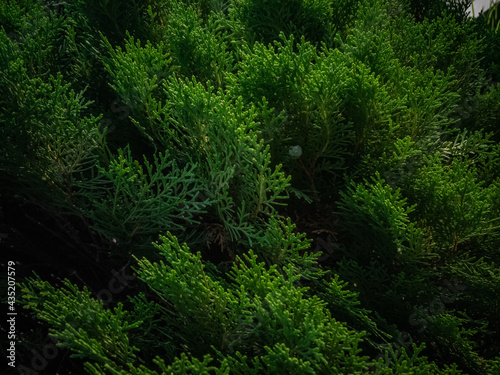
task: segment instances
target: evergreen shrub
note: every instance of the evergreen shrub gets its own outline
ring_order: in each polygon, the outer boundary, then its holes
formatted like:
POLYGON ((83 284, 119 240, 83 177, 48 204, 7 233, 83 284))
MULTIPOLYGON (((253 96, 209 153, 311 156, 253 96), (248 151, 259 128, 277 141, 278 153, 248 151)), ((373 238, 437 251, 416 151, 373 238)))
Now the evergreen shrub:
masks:
POLYGON ((500 371, 500 176, 498 56, 499 35, 484 18, 466 17, 467 1, 365 0, 218 0, 78 1, 8 0, 0 2, 0 245, 17 250, 7 254, 16 264, 20 308, 14 373, 62 373, 79 370, 91 374, 494 374, 500 371), (34 365, 46 331, 58 347, 70 355, 45 360, 43 369, 34 365), (124 265, 131 278, 107 280, 104 269, 124 265), (102 290, 113 294, 104 302, 102 290))

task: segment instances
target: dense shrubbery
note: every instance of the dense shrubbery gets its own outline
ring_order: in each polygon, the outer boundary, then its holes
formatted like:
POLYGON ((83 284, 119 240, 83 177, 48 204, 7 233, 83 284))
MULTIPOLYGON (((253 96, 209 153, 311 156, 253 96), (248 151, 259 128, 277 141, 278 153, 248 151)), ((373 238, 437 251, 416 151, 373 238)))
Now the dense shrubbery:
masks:
MULTIPOLYGON (((59 347, 69 349, 89 374, 213 373, 218 374, 317 374, 370 372, 384 374, 479 374, 500 372, 500 92, 498 68, 500 37, 483 19, 466 18, 467 1, 341 0, 260 0, 150 1, 146 2, 7 0, 0 5, 0 179, 2 199, 35 206, 52 218, 50 231, 79 240, 86 259, 116 267, 126 262, 133 281, 126 283, 128 298, 118 294, 105 303, 77 280, 55 286, 36 275, 23 279, 21 303, 46 324, 59 347)), ((17 372, 30 373, 30 351, 18 351, 17 372)), ((101 291, 117 294, 109 280, 102 280, 101 291)))

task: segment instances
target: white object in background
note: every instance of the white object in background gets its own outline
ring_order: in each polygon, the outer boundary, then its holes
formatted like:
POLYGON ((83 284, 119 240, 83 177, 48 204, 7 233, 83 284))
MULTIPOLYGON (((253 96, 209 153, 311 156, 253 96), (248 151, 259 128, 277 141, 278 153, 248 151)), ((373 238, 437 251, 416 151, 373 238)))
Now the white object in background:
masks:
POLYGON ((302 154, 302 150, 300 146, 298 145, 294 145, 296 146, 292 146, 289 151, 289 155, 294 159, 298 159, 302 154))
POLYGON ((488 10, 493 3, 495 3, 490 0, 473 0, 473 4, 471 4, 468 9, 467 11, 470 17, 471 16, 478 17, 478 16, 481 11, 485 11, 488 10), (474 6, 474 15, 472 12, 472 5, 474 6))

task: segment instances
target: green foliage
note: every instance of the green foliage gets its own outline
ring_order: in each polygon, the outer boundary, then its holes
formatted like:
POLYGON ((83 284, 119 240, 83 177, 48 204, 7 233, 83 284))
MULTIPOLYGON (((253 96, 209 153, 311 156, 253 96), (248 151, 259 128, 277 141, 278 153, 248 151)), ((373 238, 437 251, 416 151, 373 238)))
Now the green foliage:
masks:
POLYGON ((158 143, 162 146, 165 136, 160 122, 165 115, 164 103, 165 99, 161 90, 161 84, 171 73, 171 61, 162 43, 155 47, 149 43, 142 48, 140 41, 130 37, 126 44, 124 52, 119 46, 115 49, 105 40, 110 58, 103 58, 104 65, 111 79, 110 86, 125 106, 119 108, 120 117, 132 116, 134 124, 141 133, 156 147, 158 143))
POLYGON ((246 50, 239 74, 231 79, 230 88, 238 95, 242 95, 246 102, 259 106, 263 104, 264 108, 272 107, 276 114, 274 118, 278 121, 280 111, 284 116, 284 122, 280 130, 282 136, 273 138, 269 141, 275 153, 276 161, 285 164, 294 181, 307 180, 309 189, 315 192, 318 175, 323 174, 336 176, 344 168, 345 160, 349 153, 347 149, 352 139, 351 127, 342 117, 343 99, 349 84, 350 74, 342 55, 333 51, 324 57, 319 57, 314 47, 303 39, 296 44, 292 35, 288 40, 282 35, 283 43, 275 42, 275 47, 267 47, 257 42, 252 50, 246 50), (302 156, 292 161, 289 156, 289 148, 295 145, 301 146, 302 156))
POLYGON ((346 34, 353 26, 353 24, 356 19, 356 15, 359 5, 362 4, 362 1, 356 0, 336 0, 332 2, 333 20, 333 24, 335 28, 335 31, 341 38, 345 38, 346 34))
MULTIPOLYGON (((138 260, 137 274, 160 298, 162 316, 161 320, 172 327, 171 331, 185 349, 194 355, 213 352, 218 358, 219 365, 209 366, 213 358, 207 353, 202 360, 189 359, 184 352, 168 368, 161 358, 153 360, 162 372, 180 371, 184 373, 214 373, 227 374, 230 368, 232 373, 313 373, 329 371, 334 367, 339 374, 367 370, 367 357, 360 356, 358 346, 364 334, 348 330, 343 324, 333 319, 324 302, 315 296, 305 298, 306 288, 294 286, 300 276, 294 275, 294 266, 284 267, 284 274, 278 273, 274 265, 267 270, 251 251, 230 272, 231 284, 218 282, 206 271, 200 255, 191 253, 185 244, 181 246, 175 237, 168 233, 156 247, 164 259, 158 263, 152 263, 145 258, 138 260)), ((132 331, 152 318, 157 308, 138 298, 133 303, 142 310, 141 319, 132 324, 128 323, 131 317, 139 319, 138 313, 125 312, 120 303, 113 312, 103 309, 102 303, 91 299, 87 290, 81 292, 70 283, 58 291, 38 278, 23 286, 25 294, 23 300, 26 307, 36 311, 38 316, 54 326, 55 337, 61 340, 61 344, 72 348, 87 361, 86 368, 90 373, 132 374, 157 374, 145 366, 136 364, 134 352, 141 348, 130 347, 124 332, 132 331), (65 309, 75 309, 74 313, 70 315, 61 312, 65 309), (106 351, 114 349, 113 355, 106 351)), ((397 361, 396 370, 401 366, 435 368, 415 353, 411 358, 403 354, 404 361, 397 361)), ((351 298, 341 292, 341 300, 346 301, 351 298)), ((380 362, 374 366, 382 369, 387 366, 380 362)))
POLYGON ((413 24, 412 17, 404 13, 399 15, 396 22, 389 27, 392 29, 390 41, 402 63, 424 69, 433 68, 434 70, 439 69, 445 72, 452 66, 457 76, 462 77, 458 86, 462 89, 466 89, 465 80, 469 74, 475 76, 479 73, 477 68, 483 48, 481 38, 472 20, 462 21, 453 16, 453 12, 446 12, 434 18, 427 18, 417 25, 413 24))
POLYGON ((379 359, 376 374, 396 374, 419 373, 431 373, 448 374, 452 375, 463 373, 457 369, 455 363, 451 367, 446 364, 442 370, 438 369, 436 365, 432 363, 428 363, 426 357, 418 355, 425 349, 424 345, 418 347, 413 343, 413 354, 408 354, 408 351, 404 348, 401 349, 401 353, 390 350, 383 359, 379 359), (387 366, 389 363, 391 367, 387 366))
POLYGON ((468 330, 461 327, 462 319, 452 315, 444 313, 436 316, 429 322, 428 330, 425 331, 426 339, 433 343, 437 341, 439 345, 434 344, 432 349, 434 350, 433 356, 444 358, 452 358, 457 363, 472 370, 471 373, 482 373, 483 364, 474 349, 474 344, 470 338, 475 332, 472 330, 468 330))
POLYGON ((366 181, 358 184, 351 182, 346 191, 340 193, 342 198, 338 206, 348 241, 342 251, 346 256, 339 264, 339 276, 353 284, 360 293, 360 299, 369 308, 375 310, 384 317, 389 317, 393 321, 410 314, 410 306, 427 299, 434 290, 425 282, 434 272, 421 268, 431 261, 434 255, 425 245, 423 232, 408 218, 416 206, 406 206, 406 199, 402 198, 400 189, 393 190, 377 173, 370 183, 366 181), (385 284, 388 288, 379 288, 385 284), (386 310, 383 306, 392 306, 386 310))
POLYGON ((348 34, 341 48, 346 55, 350 56, 354 59, 362 62, 366 65, 370 67, 375 74, 385 76, 389 74, 395 64, 391 43, 390 34, 388 29, 390 20, 388 16, 388 11, 384 6, 383 2, 373 2, 369 1, 359 6, 357 13, 357 19, 355 24, 348 34))
MULTIPOLYGON (((4 1, 0 7, 0 24, 10 40, 11 45, 24 60, 26 72, 30 77, 56 75, 61 71, 65 71, 65 63, 67 63, 69 51, 65 44, 66 38, 66 32, 70 27, 70 20, 50 10, 45 8, 42 1, 37 0, 15 1, 4 1)), ((7 42, 3 39, 2 44, 7 42)))
POLYGON ((499 3, 492 0, 490 5, 491 5, 490 9, 488 11, 488 22, 495 31, 496 32, 498 32, 500 25, 498 11, 499 7, 499 3))
POLYGON ((405 207, 406 199, 402 198, 400 189, 394 190, 377 174, 372 183, 359 184, 351 183, 346 192, 340 192, 342 199, 339 203, 339 207, 342 218, 342 224, 355 242, 355 246, 358 250, 355 258, 360 261, 367 261, 375 259, 386 265, 404 264, 406 269, 426 254, 423 248, 423 234, 409 219, 409 214, 414 211, 415 206, 405 207))
POLYGON ((4 32, 0 32, 3 43, 4 67, 0 76, 2 87, 2 109, 0 113, 1 128, 0 133, 3 139, 0 163, 2 171, 10 180, 12 192, 25 191, 24 198, 28 200, 35 200, 41 203, 45 201, 48 206, 55 203, 55 209, 69 210, 74 200, 74 180, 77 175, 89 169, 103 154, 104 139, 99 130, 98 118, 91 116, 85 116, 89 103, 84 97, 82 92, 78 93, 70 89, 70 84, 65 83, 62 76, 43 78, 30 78, 16 49, 9 42, 4 32))
POLYGON ((483 181, 489 185, 498 177, 498 171, 496 167, 498 163, 498 152, 497 145, 492 139, 492 133, 486 133, 482 131, 477 131, 473 132, 465 129, 462 133, 459 133, 453 141, 444 142, 441 150, 444 161, 448 163, 455 159, 466 159, 466 161, 474 171, 478 180, 483 181))
POLYGON ((214 87, 220 87, 224 85, 226 80, 226 76, 231 73, 233 66, 233 59, 224 40, 223 33, 218 31, 219 27, 216 21, 212 17, 204 24, 192 7, 186 7, 181 3, 177 3, 170 15, 169 24, 167 30, 168 41, 174 64, 179 67, 179 72, 181 76, 188 78, 194 77, 200 82, 204 83, 210 81, 214 87))
POLYGON ((126 52, 111 50, 112 58, 105 60, 107 69, 113 78, 113 88, 130 111, 133 122, 143 135, 157 148, 165 148, 182 163, 193 161, 198 164, 198 181, 203 184, 204 194, 214 201, 213 214, 223 223, 224 229, 231 240, 238 240, 244 235, 249 242, 256 232, 249 220, 257 219, 259 215, 269 215, 274 213, 274 205, 280 204, 279 200, 285 198, 284 190, 287 186, 287 180, 278 165, 273 171, 270 165, 270 154, 256 135, 255 110, 244 111, 241 100, 234 101, 224 92, 215 93, 212 85, 207 80, 206 87, 194 80, 185 82, 174 78, 165 81, 164 92, 158 91, 159 75, 166 76, 168 72, 168 60, 159 47, 148 46, 144 49, 130 40, 126 52), (149 72, 137 72, 138 63, 147 63, 150 68, 149 72))
MULTIPOLYGON (((481 335, 483 339, 492 342, 492 337, 500 331, 500 325, 498 288, 500 287, 500 276, 498 266, 498 254, 491 254, 490 257, 478 258, 469 256, 457 260, 450 265, 449 270, 449 277, 455 277, 460 279, 467 285, 467 289, 462 294, 457 302, 459 308, 477 325, 485 325, 485 327, 480 327, 482 332, 481 335)), ((488 354, 492 357, 498 348, 498 344, 492 344, 488 354)))
MULTIPOLYGON (((458 95, 450 89, 454 83, 453 76, 448 75, 438 71, 434 73, 428 70, 422 73, 415 71, 411 79, 405 80, 401 87, 401 94, 408 99, 405 103, 406 109, 398 120, 407 123, 405 127, 401 132, 403 136, 409 135, 413 141, 417 142, 420 149, 425 152, 429 153, 439 146, 440 138, 452 132, 448 129, 453 122, 450 118, 455 108, 458 97, 458 95)), ((402 69, 401 73, 409 70, 402 69)))
POLYGON ((386 148, 389 142, 380 142, 380 135, 395 142, 408 135, 422 147, 432 147, 446 131, 450 123, 449 117, 454 110, 459 96, 451 90, 456 84, 455 77, 445 69, 439 72, 424 65, 426 58, 422 55, 429 52, 429 46, 435 44, 426 42, 431 36, 417 35, 418 26, 407 27, 413 22, 403 13, 390 16, 390 3, 378 2, 372 4, 368 2, 364 7, 360 7, 358 14, 358 22, 341 47, 348 58, 365 66, 360 77, 355 91, 351 94, 353 98, 348 119, 354 121, 357 134, 357 143, 364 145, 364 150, 357 144, 357 149, 363 150, 363 154, 374 157, 388 151, 386 148), (408 44, 408 39, 418 39, 413 43, 408 44), (417 52, 411 50, 419 48, 417 52), (395 20, 390 22, 393 16, 395 20))
POLYGON ((246 239, 252 245, 252 239, 260 230, 263 225, 262 218, 276 214, 275 206, 283 204, 282 200, 288 198, 285 190, 289 183, 289 178, 281 170, 281 165, 271 166, 269 146, 265 147, 256 130, 255 109, 245 110, 241 99, 231 100, 229 95, 222 92, 213 93, 210 84, 206 90, 201 84, 196 82, 173 80, 165 90, 170 99, 171 117, 168 126, 172 136, 170 147, 177 145, 183 158, 196 161, 200 165, 199 176, 205 187, 208 197, 215 200, 214 213, 232 240, 246 239))
POLYGON ((426 165, 419 170, 419 177, 415 182, 413 190, 413 198, 417 205, 416 215, 422 221, 422 225, 427 228, 434 244, 442 256, 446 257, 456 253, 468 242, 478 240, 495 232, 498 227, 498 220, 497 211, 494 207, 490 190, 494 187, 483 187, 484 183, 477 180, 474 170, 467 159, 457 158, 448 165, 443 164, 440 156, 426 157, 426 165))
MULTIPOLYGON (((333 366, 344 372, 359 371, 366 368, 365 357, 356 357, 360 350, 356 348, 363 335, 348 330, 340 323, 332 319, 324 304, 317 297, 305 298, 304 293, 306 289, 293 286, 298 279, 291 266, 284 269, 286 277, 278 273, 274 266, 267 270, 251 252, 231 271, 232 285, 226 287, 206 273, 199 254, 193 255, 185 245, 180 245, 175 237, 169 234, 156 246, 166 262, 152 263, 145 258, 138 261, 138 275, 160 298, 165 309, 163 318, 173 329, 186 348, 193 353, 204 353, 215 350, 219 356, 229 355, 220 361, 223 369, 229 362, 236 371, 243 366, 231 353, 241 358, 241 354, 256 356, 251 361, 257 368, 270 370, 285 369, 294 373, 301 371, 324 371, 333 366), (198 332, 204 332, 202 340, 198 332)), ((78 355, 90 361, 86 366, 90 373, 96 373, 101 369, 106 369, 113 374, 122 373, 125 362, 133 369, 136 347, 130 347, 124 332, 135 329, 142 324, 142 320, 129 325, 129 316, 135 314, 124 312, 120 303, 113 312, 103 309, 102 303, 91 299, 88 290, 81 292, 71 284, 67 282, 67 290, 56 290, 47 283, 37 279, 24 286, 26 307, 35 310, 39 317, 54 326, 55 337, 61 340, 63 345, 73 348, 78 355), (74 314, 63 314, 61 309, 75 309, 74 314)), ((201 371, 211 360, 207 355, 202 363, 194 359, 191 364, 183 353, 168 369, 182 368, 201 371)), ((152 373, 143 368, 135 369, 131 373, 152 373)), ((165 368, 162 361, 156 360, 160 367, 165 368)), ((139 306, 144 310, 145 306, 143 301, 139 306)), ((146 314, 143 318, 152 318, 146 314)))
POLYGON ((470 2, 465 0, 454 0, 449 2, 442 0, 409 0, 409 10, 418 22, 424 21, 426 19, 433 19, 440 16, 444 10, 450 13, 459 20, 464 20, 466 16, 466 12, 470 2))
POLYGON ((210 203, 208 199, 199 199, 202 188, 196 176, 196 165, 179 168, 167 153, 154 156, 154 162, 149 162, 145 157, 142 165, 132 158, 130 149, 118 150, 117 156, 112 158, 107 166, 97 165, 97 174, 91 179, 78 183, 81 197, 86 202, 81 205, 85 215, 93 221, 93 228, 108 242, 127 247, 133 246, 140 247, 149 244, 158 233, 168 229, 181 231, 188 224, 199 223, 193 216, 205 212, 203 209, 210 203))
POLYGON ((489 361, 487 371, 488 371, 493 374, 495 374, 499 372, 500 370, 500 361, 498 357, 494 360, 489 361))
MULTIPOLYGON (((64 241, 68 234, 81 254, 73 254, 52 241, 61 262, 83 256, 96 273, 88 284, 111 289, 97 269, 134 257, 137 278, 109 307, 69 281, 59 289, 37 277, 23 280, 21 303, 47 325, 59 345, 84 362, 89 374, 334 374, 370 372, 384 374, 478 374, 498 372, 499 350, 500 179, 498 37, 485 16, 476 19, 466 18, 467 1, 331 0, 260 0, 76 1, 7 0, 0 3, 0 220, 4 203, 13 221, 0 229, 28 228, 22 209, 37 210, 32 222, 64 241)), ((19 251, 20 255, 38 250, 37 259, 50 259, 40 241, 34 249, 19 251)))
POLYGON ((477 130, 487 133, 491 132, 495 135, 497 140, 499 135, 498 128, 500 121, 498 114, 500 107, 500 86, 491 86, 487 89, 483 93, 479 92, 463 101, 459 109, 460 120, 462 129, 477 130))
POLYGON ((463 94, 467 94, 476 89, 477 79, 480 75, 479 64, 483 47, 480 41, 481 36, 477 34, 472 21, 466 21, 462 27, 457 27, 457 21, 448 15, 444 14, 432 22, 427 21, 422 26, 426 30, 424 35, 433 40, 432 54, 435 58, 434 69, 439 69, 443 71, 451 69, 457 77, 457 91, 463 94))
POLYGON ((51 335, 60 341, 58 345, 70 348, 74 351, 73 357, 86 358, 93 361, 100 362, 119 369, 125 367, 127 363, 132 362, 136 359, 135 353, 138 349, 130 344, 128 332, 140 326, 144 322, 128 320, 129 314, 123 310, 123 306, 120 302, 112 311, 104 308, 102 302, 91 298, 87 287, 82 292, 73 284, 66 282, 66 289, 56 289, 38 277, 34 279, 28 279, 29 285, 22 285, 23 295, 23 303, 25 307, 34 310, 39 318, 44 320, 52 326, 51 335))
MULTIPOLYGON (((381 330, 370 316, 372 312, 360 306, 359 292, 351 290, 348 283, 339 279, 339 275, 336 275, 329 280, 323 280, 321 288, 318 288, 318 295, 327 303, 330 310, 336 319, 347 322, 349 328, 359 330, 363 330, 371 334, 378 339, 387 340, 391 337, 388 334, 381 330)), ((376 346, 375 342, 367 336, 367 341, 372 345, 376 346)), ((356 289, 357 283, 354 287, 356 289)))
POLYGON ((284 222, 271 217, 270 218, 264 236, 258 240, 258 245, 254 250, 265 260, 268 265, 276 265, 281 268, 287 265, 292 264, 296 267, 301 276, 307 279, 316 278, 320 276, 325 272, 317 268, 317 260, 321 254, 310 252, 306 252, 310 247, 311 240, 307 240, 305 233, 294 233, 295 225, 291 223, 290 217, 284 222))
POLYGON ((160 6, 161 2, 152 1, 144 2, 134 0, 126 3, 114 0, 92 0, 88 1, 80 0, 75 0, 69 6, 69 10, 79 14, 79 18, 89 27, 100 32, 111 41, 113 45, 120 45, 126 37, 128 32, 134 35, 143 36, 149 39, 154 39, 155 35, 153 25, 160 20, 158 12, 156 12, 160 6))
MULTIPOLYGON (((387 184, 394 188, 398 187, 406 191, 411 188, 416 172, 423 162, 422 161, 422 150, 417 149, 415 142, 411 140, 411 136, 406 136, 406 137, 398 139, 393 146, 394 148, 392 155, 388 152, 384 152, 380 158, 376 160, 376 164, 387 184)), ((366 169, 370 168, 369 162, 373 162, 373 158, 367 158, 366 165, 366 169)))
POLYGON ((236 0, 230 10, 230 12, 234 12, 239 21, 245 26, 249 33, 254 34, 249 38, 254 38, 265 45, 271 43, 279 39, 282 32, 286 37, 302 35, 310 42, 319 45, 322 41, 328 44, 332 44, 332 22, 333 10, 336 4, 328 0, 319 0, 315 1, 303 0, 294 0, 290 1, 276 0, 269 1, 261 0, 236 0))
POLYGON ((238 76, 233 79, 232 84, 238 95, 242 95, 247 101, 257 103, 261 101, 265 96, 271 107, 287 110, 292 113, 295 105, 301 105, 298 97, 301 84, 304 79, 314 68, 312 62, 317 56, 316 48, 304 39, 297 44, 293 35, 287 38, 284 34, 280 34, 281 42, 275 40, 274 45, 267 46, 262 43, 256 43, 251 50, 249 46, 245 52, 238 76))
POLYGON ((139 278, 149 285, 171 309, 172 318, 167 322, 175 328, 177 335, 183 338, 184 344, 196 355, 206 353, 213 344, 218 347, 222 344, 225 332, 231 327, 231 321, 226 312, 231 302, 231 295, 225 291, 222 285, 205 273, 200 254, 192 254, 184 243, 181 247, 176 238, 170 235, 169 237, 160 237, 163 243, 155 246, 166 261, 153 264, 146 259, 138 261, 139 270, 137 270, 139 278), (203 337, 198 336, 198 332, 203 332, 203 337))

